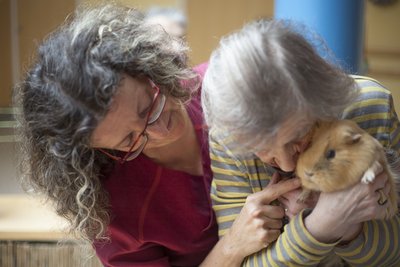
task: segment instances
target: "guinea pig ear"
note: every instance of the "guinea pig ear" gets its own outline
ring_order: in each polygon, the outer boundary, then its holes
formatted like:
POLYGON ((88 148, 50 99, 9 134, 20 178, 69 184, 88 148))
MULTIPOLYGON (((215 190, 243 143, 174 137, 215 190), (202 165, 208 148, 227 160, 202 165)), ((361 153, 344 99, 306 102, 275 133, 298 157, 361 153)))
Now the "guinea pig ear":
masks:
POLYGON ((353 131, 346 131, 345 136, 344 134, 344 139, 346 144, 350 145, 358 143, 361 139, 362 135, 353 131))

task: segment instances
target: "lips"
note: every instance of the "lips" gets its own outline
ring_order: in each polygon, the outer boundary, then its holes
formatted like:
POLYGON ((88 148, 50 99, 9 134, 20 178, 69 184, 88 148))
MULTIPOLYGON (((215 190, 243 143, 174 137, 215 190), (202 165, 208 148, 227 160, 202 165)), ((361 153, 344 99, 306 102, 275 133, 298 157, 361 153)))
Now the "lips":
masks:
POLYGON ((293 171, 289 172, 286 172, 280 169, 281 168, 273 167, 279 174, 282 178, 290 178, 294 176, 294 172, 293 171))

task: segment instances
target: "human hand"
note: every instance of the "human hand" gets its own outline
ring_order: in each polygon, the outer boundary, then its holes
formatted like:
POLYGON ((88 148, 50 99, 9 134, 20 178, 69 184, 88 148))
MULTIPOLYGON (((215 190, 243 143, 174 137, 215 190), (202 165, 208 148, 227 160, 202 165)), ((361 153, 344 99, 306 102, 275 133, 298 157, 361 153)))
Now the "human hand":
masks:
POLYGON ((278 199, 280 202, 285 211, 285 214, 289 219, 290 220, 304 209, 309 208, 314 208, 318 200, 319 194, 319 192, 311 191, 311 193, 305 201, 303 202, 298 201, 303 191, 304 190, 300 188, 288 192, 284 194, 280 197, 278 199))
POLYGON ((292 179, 278 183, 278 174, 275 173, 271 182, 261 191, 253 194, 248 197, 240 213, 223 239, 225 253, 243 258, 262 249, 277 239, 280 234, 280 230, 282 226, 282 220, 285 214, 283 207, 271 205, 271 202, 277 199, 282 195, 299 187, 300 183, 299 179, 292 179))
POLYGON ((391 186, 387 182, 388 178, 386 173, 381 172, 372 183, 367 184, 360 182, 353 186, 344 190, 330 193, 321 193, 318 201, 314 209, 311 213, 305 220, 305 225, 309 232, 318 240, 322 242, 333 242, 338 240, 347 241, 351 240, 358 235, 362 228, 362 223, 369 220, 378 219, 384 219, 386 212, 386 205, 379 205, 378 202, 380 195, 377 190, 382 189, 387 196, 391 186))

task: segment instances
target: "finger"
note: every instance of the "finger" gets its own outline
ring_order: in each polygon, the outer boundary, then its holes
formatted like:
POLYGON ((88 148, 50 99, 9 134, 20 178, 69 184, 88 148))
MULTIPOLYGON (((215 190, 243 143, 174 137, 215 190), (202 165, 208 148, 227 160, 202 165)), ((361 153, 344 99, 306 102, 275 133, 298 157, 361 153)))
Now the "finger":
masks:
POLYGON ((267 232, 265 239, 265 242, 269 242, 269 243, 273 242, 278 238, 281 233, 281 231, 279 230, 273 229, 269 229, 267 232))
POLYGON ((386 183, 387 183, 388 177, 386 173, 384 172, 382 172, 378 175, 377 175, 373 183, 370 184, 371 188, 374 192, 375 191, 379 189, 384 188, 386 183))
POLYGON ((278 200, 281 204, 281 206, 286 207, 289 205, 289 201, 288 198, 284 197, 286 196, 281 196, 277 198, 279 199, 278 200))
POLYGON ((384 191, 384 189, 380 189, 376 191, 376 192, 378 196, 378 198, 377 203, 381 206, 385 206, 387 204, 388 200, 388 196, 384 191))
POLYGON ((265 217, 267 217, 273 219, 282 219, 284 216, 284 208, 280 206, 266 205, 262 207, 262 212, 261 214, 265 217))
POLYGON ((295 189, 281 195, 279 198, 292 199, 297 199, 299 196, 303 191, 304 190, 300 187, 296 189, 295 189))
POLYGON ((383 192, 388 196, 392 188, 391 188, 392 186, 390 182, 388 181, 387 181, 383 189, 383 192))
POLYGON ((383 171, 378 174, 377 175, 376 179, 378 179, 378 181, 381 180, 383 180, 380 182, 385 183, 388 181, 388 176, 386 172, 384 171, 383 171))
POLYGON ((264 222, 264 226, 263 224, 264 229, 271 229, 280 230, 283 224, 282 219, 273 219, 266 217, 265 216, 264 222))
POLYGON ((266 204, 270 204, 270 203, 278 198, 282 195, 286 193, 295 189, 299 188, 301 184, 299 179, 297 178, 293 178, 270 186, 263 189, 260 193, 262 199, 262 203, 266 204))
MULTIPOLYGON (((379 193, 378 199, 376 203, 378 203, 375 205, 377 205, 373 213, 375 216, 372 218, 369 219, 385 219, 387 210, 387 206, 389 205, 389 201, 387 201, 382 204, 380 204, 380 201, 382 201, 382 197, 379 193)), ((386 197, 385 195, 384 198, 386 197)))

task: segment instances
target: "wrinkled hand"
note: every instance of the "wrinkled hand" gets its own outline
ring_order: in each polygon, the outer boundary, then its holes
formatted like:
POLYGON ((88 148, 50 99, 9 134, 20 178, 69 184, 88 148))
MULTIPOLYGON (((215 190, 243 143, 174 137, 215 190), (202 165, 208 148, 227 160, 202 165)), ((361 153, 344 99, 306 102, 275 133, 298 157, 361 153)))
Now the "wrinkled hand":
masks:
POLYGON ((278 175, 276 172, 267 187, 262 190, 247 197, 245 204, 232 226, 224 237, 224 248, 229 254, 239 256, 243 258, 258 251, 263 248, 267 247, 270 243, 276 240, 280 234, 280 230, 282 226, 282 220, 284 216, 284 209, 280 206, 271 205, 271 202, 277 199, 282 195, 299 187, 300 183, 299 179, 292 179, 277 183, 278 175))
POLYGON ((279 198, 278 199, 285 210, 285 214, 289 219, 290 220, 304 209, 309 208, 314 208, 318 200, 319 194, 319 192, 317 192, 313 191, 309 197, 307 198, 305 202, 299 202, 298 200, 302 192, 301 188, 290 191, 284 194, 279 198))
POLYGON ((387 204, 382 206, 377 203, 380 196, 377 190, 382 189, 387 196, 390 189, 386 173, 381 172, 371 184, 365 184, 360 182, 349 188, 341 191, 329 193, 321 193, 318 201, 314 209, 311 213, 305 220, 306 227, 315 238, 322 242, 332 242, 340 239, 348 241, 354 238, 362 229, 362 222, 375 219, 382 219, 385 217, 387 204))

